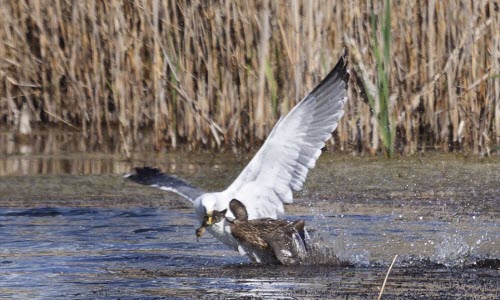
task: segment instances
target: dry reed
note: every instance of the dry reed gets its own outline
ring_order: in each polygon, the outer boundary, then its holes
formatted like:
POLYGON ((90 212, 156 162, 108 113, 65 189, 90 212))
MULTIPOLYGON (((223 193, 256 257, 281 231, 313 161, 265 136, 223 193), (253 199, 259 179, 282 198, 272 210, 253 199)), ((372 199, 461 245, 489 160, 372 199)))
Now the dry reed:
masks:
POLYGON ((383 282, 382 286, 381 286, 377 300, 380 300, 382 297, 387 281, 389 275, 391 271, 398 256, 399 255, 395 255, 391 264, 389 267, 383 282))
MULTIPOLYGON (((354 149, 373 153, 380 150, 378 124, 368 104, 363 81, 374 83, 376 74, 375 61, 370 46, 372 35, 370 12, 381 13, 384 1, 298 1, 224 1, 152 0, 124 1, 0 0, 0 125, 12 128, 18 123, 21 107, 27 103, 33 124, 71 124, 89 136, 102 140, 104 135, 116 135, 130 149, 140 142, 142 130, 154 129, 157 149, 184 143, 192 147, 251 147, 261 142, 281 115, 285 114, 331 69, 345 45, 351 52, 352 77, 346 113, 332 141, 342 150, 354 149)), ((403 153, 412 153, 430 148, 448 151, 460 149, 483 154, 490 152, 500 141, 500 14, 498 1, 391 1, 390 113, 396 129, 396 151, 403 153)))

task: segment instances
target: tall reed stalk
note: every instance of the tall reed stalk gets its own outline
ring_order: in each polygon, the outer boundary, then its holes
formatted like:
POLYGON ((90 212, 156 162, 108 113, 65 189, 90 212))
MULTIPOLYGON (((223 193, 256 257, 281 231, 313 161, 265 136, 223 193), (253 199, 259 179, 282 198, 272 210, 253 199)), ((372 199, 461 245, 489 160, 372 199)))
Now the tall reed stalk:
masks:
POLYGON ((352 78, 346 112, 328 147, 372 153, 385 149, 389 156, 396 152, 410 154, 431 149, 489 154, 500 142, 500 79, 494 75, 500 73, 500 12, 496 1, 436 0, 415 2, 403 1, 389 7, 380 21, 381 34, 376 29, 370 16, 374 7, 383 7, 384 1, 337 1, 333 0, 247 1, 134 0, 130 1, 0 0, 0 127, 14 129, 18 125, 22 106, 26 104, 32 125, 58 125, 81 131, 90 138, 103 142, 107 136, 115 136, 131 151, 142 142, 142 131, 154 130, 156 150, 184 144, 191 148, 251 148, 261 144, 281 115, 285 114, 320 81, 334 65, 344 46, 349 48, 352 78))
POLYGON ((380 127, 380 134, 385 150, 387 156, 392 158, 394 154, 394 146, 395 130, 390 109, 390 92, 389 88, 390 64, 391 19, 390 15, 391 9, 390 0, 386 0, 384 6, 384 14, 380 19, 376 16, 372 6, 371 20, 372 40, 371 45, 376 64, 377 73, 376 84, 377 92, 374 96, 367 87, 367 83, 364 82, 365 88, 368 92, 367 94, 372 111, 377 115, 377 119, 380 127), (379 39, 377 35, 378 29, 378 24, 382 18, 381 33, 382 31, 382 52, 381 49, 379 39))

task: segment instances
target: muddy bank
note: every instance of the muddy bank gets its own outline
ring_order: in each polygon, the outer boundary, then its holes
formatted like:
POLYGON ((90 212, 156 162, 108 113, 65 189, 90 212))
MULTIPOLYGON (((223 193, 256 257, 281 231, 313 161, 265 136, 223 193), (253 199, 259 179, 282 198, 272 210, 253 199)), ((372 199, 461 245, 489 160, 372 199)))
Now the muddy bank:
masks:
MULTIPOLYGON (((122 156, 101 154, 65 156, 42 156, 35 158, 28 156, 11 156, 0 158, 0 167, 4 176, 0 177, 0 206, 33 206, 48 205, 71 206, 155 205, 179 207, 183 206, 181 198, 171 194, 134 184, 125 180, 120 176, 130 171, 136 166, 148 165, 158 167, 164 171, 186 179, 196 185, 210 191, 220 190, 228 186, 251 158, 252 154, 241 156, 223 154, 192 154, 170 153, 161 155, 157 154, 136 155, 142 158, 125 161, 122 156), (80 166, 87 161, 100 162, 110 164, 119 164, 119 168, 94 169, 80 166), (65 169, 43 168, 43 164, 52 163, 61 159, 69 166, 65 169), (21 166, 24 162, 30 166, 24 174, 21 166), (76 169, 70 166, 76 164, 76 169)), ((476 205, 496 207, 500 202, 500 157, 476 158, 453 154, 439 154, 391 160, 373 157, 364 158, 329 152, 322 154, 314 169, 310 171, 303 192, 295 193, 296 203, 300 205, 335 205, 348 197, 350 203, 362 203, 376 198, 378 202, 392 202, 398 199, 421 201, 431 201, 448 200, 466 207, 472 203, 476 205), (476 201, 479 197, 489 201, 476 201)))

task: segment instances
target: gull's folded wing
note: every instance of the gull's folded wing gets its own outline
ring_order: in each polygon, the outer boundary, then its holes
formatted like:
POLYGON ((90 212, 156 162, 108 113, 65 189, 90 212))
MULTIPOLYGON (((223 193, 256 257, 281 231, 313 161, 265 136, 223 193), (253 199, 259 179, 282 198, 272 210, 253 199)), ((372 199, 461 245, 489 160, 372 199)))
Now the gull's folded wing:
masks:
POLYGON ((323 147, 337 126, 340 119, 343 115, 343 108, 347 98, 347 90, 349 75, 347 68, 347 52, 344 51, 336 66, 321 82, 316 88, 292 109, 289 114, 278 122, 261 148, 235 181, 224 192, 227 196, 236 198, 244 203, 247 208, 250 218, 274 217, 283 212, 283 203, 289 203, 293 202, 292 190, 301 190, 309 169, 314 167, 323 147))

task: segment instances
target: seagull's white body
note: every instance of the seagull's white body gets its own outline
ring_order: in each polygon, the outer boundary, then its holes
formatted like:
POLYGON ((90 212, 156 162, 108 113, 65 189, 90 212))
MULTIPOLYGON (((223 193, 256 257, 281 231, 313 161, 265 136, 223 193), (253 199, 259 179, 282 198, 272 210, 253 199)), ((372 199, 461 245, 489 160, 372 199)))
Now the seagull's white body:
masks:
MULTIPOLYGON (((343 114, 343 108, 347 98, 348 72, 346 68, 346 53, 344 53, 335 67, 317 87, 299 103, 284 117, 280 119, 261 148, 250 162, 233 183, 225 191, 212 193, 204 193, 181 180, 162 173, 128 176, 132 180, 178 193, 191 201, 201 222, 206 214, 215 210, 220 211, 229 208, 229 202, 233 199, 239 199, 246 207, 249 219, 268 218, 275 218, 284 213, 283 203, 293 203, 293 197, 292 190, 299 191, 302 187, 309 169, 314 167, 317 160, 325 143, 331 136, 343 114)), ((253 249, 244 249, 232 235, 227 221, 224 220, 206 228, 212 235, 223 243, 258 262, 263 262, 267 259, 253 249)), ((229 209, 226 216, 230 218, 234 217, 229 209)))

